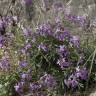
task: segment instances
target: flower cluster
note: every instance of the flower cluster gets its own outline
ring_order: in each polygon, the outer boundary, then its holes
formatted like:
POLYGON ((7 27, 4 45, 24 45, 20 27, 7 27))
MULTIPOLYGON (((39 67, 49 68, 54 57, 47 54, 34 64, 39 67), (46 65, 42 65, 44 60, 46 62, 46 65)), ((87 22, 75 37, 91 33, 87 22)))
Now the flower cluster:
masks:
MULTIPOLYGON (((9 94, 11 89, 12 96, 15 94, 18 96, 48 96, 62 96, 64 95, 64 91, 69 92, 73 92, 73 90, 77 90, 82 89, 82 85, 84 88, 86 81, 88 84, 90 80, 89 76, 94 75, 93 69, 88 66, 93 63, 94 66, 94 60, 93 61, 88 60, 93 56, 93 60, 96 57, 92 54, 93 55, 90 55, 86 52, 83 49, 81 45, 80 37, 71 33, 71 29, 67 27, 65 23, 63 25, 61 18, 60 19, 58 15, 55 19, 53 23, 49 22, 51 21, 43 23, 37 26, 34 31, 29 27, 26 26, 22 24, 17 16, 10 16, 2 17, 1 15, 0 22, 0 72, 4 73, 1 71, 7 72, 7 74, 3 74, 6 76, 5 80, 1 80, 1 76, 0 79, 0 84, 3 84, 2 81, 7 82, 4 84, 9 84, 8 86, 6 85, 7 86, 4 85, 5 89, 9 89, 7 93, 9 94), (87 56, 89 55, 88 59, 87 61, 87 56), (91 75, 91 70, 93 73, 91 75), (90 74, 87 73, 90 71, 90 74)), ((87 19, 81 16, 74 16, 70 14, 65 15, 66 22, 72 21, 71 22, 80 26, 86 25, 85 24, 87 19)), ((54 4, 53 5, 54 11, 58 13, 60 11, 62 14, 64 11, 64 6, 59 2, 54 4)), ((26 5, 26 9, 27 7, 29 12, 31 7, 33 0, 23 0, 25 5, 26 5)), ((44 0, 44 4, 45 3, 49 2, 51 0, 44 0)), ((48 6, 45 4, 45 7, 49 7, 50 3, 48 6)))
MULTIPOLYGON (((32 34, 31 33, 31 30, 25 32, 30 32, 25 36, 23 37, 27 39, 25 43, 22 45, 24 45, 23 48, 21 46, 21 52, 26 56, 32 59, 33 60, 28 59, 30 63, 29 65, 26 61, 27 60, 20 61, 19 65, 21 68, 20 81, 14 86, 15 90, 18 94, 26 94, 30 93, 30 94, 38 96, 37 94, 45 94, 47 89, 50 90, 57 90, 58 83, 60 78, 58 78, 58 81, 55 77, 55 76, 59 71, 59 75, 57 77, 62 76, 62 72, 64 74, 63 77, 62 81, 64 84, 63 86, 67 86, 68 89, 72 90, 77 88, 78 90, 80 84, 83 84, 83 81, 87 81, 88 77, 88 71, 85 66, 84 68, 83 65, 83 60, 82 56, 85 57, 82 55, 81 57, 82 51, 82 49, 80 45, 80 38, 77 36, 72 35, 69 30, 66 29, 68 28, 64 28, 61 24, 57 25, 55 23, 53 27, 53 25, 49 23, 44 23, 46 24, 39 25, 39 26, 34 34, 32 34), (25 72, 26 68, 28 69, 30 67, 31 69, 32 71, 28 73, 29 72, 25 72), (45 72, 47 73, 45 75, 41 76, 42 72, 43 74, 45 72), (38 70, 41 70, 41 72, 38 72, 38 70), (50 72, 51 74, 49 74, 46 72, 50 72), (36 75, 34 79, 34 74, 36 74, 36 75), (53 78, 52 74, 55 74, 53 78), (26 54, 28 53, 32 55, 30 55, 26 54), (29 33, 32 35, 28 35, 29 33), (33 39, 35 40, 33 43, 33 39), (21 71, 23 70, 24 72, 21 71), (29 67, 27 67, 28 65, 29 67), (19 89, 20 87, 20 91, 19 89), (31 38, 28 38, 29 37, 31 38), (34 80, 35 79, 35 82, 34 80)), ((63 85, 59 85, 61 86, 63 85)), ((24 33, 24 30, 23 31, 24 33)))
POLYGON ((67 14, 66 16, 65 14, 65 18, 75 24, 79 24, 78 25, 83 27, 84 26, 86 22, 86 18, 82 16, 72 16, 71 14, 67 14))
POLYGON ((53 32, 52 31, 51 25, 47 23, 40 25, 37 29, 37 33, 42 36, 45 36, 52 35, 53 32))
POLYGON ((50 74, 46 74, 40 78, 41 83, 42 85, 52 89, 52 88, 56 87, 56 81, 53 76, 50 75, 50 74))
POLYGON ((72 87, 71 88, 73 89, 78 87, 79 85, 79 81, 81 80, 85 80, 85 82, 88 78, 88 70, 85 68, 80 68, 82 69, 78 68, 77 68, 75 72, 70 76, 69 76, 68 80, 64 80, 64 81, 68 88, 72 87))
POLYGON ((8 71, 10 68, 10 64, 8 59, 6 58, 5 58, 1 60, 0 63, 0 68, 5 71, 8 71))
POLYGON ((32 33, 30 28, 25 29, 27 28, 23 28, 23 34, 25 37, 29 37, 33 34, 32 33))
POLYGON ((44 76, 40 77, 40 80, 36 81, 38 82, 34 81, 36 82, 32 81, 32 76, 31 78, 30 74, 26 73, 23 73, 21 76, 21 80, 17 83, 16 84, 14 87, 16 92, 21 96, 25 94, 29 94, 30 93, 32 95, 40 96, 39 95, 41 96, 45 93, 43 92, 42 94, 42 91, 48 89, 46 88, 51 89, 52 89, 56 87, 56 81, 53 76, 52 76, 49 74, 45 74, 44 76))
MULTIPOLYGON (((88 79, 88 71, 85 66, 84 68, 82 65, 83 65, 83 58, 81 54, 83 54, 82 51, 80 44, 80 38, 77 36, 72 35, 69 30, 62 25, 61 22, 53 24, 52 24, 48 22, 40 25, 36 28, 36 33, 35 31, 33 35, 31 28, 24 28, 22 24, 21 27, 22 27, 20 31, 21 32, 22 30, 22 34, 17 32, 18 34, 10 32, 10 34, 6 33, 5 32, 6 36, 1 35, 0 38, 0 40, 1 48, 7 44, 7 45, 4 50, 10 50, 10 48, 15 48, 14 51, 15 49, 14 55, 17 55, 17 61, 14 60, 15 66, 18 68, 15 68, 19 77, 19 78, 14 85, 15 92, 19 95, 21 96, 25 94, 30 94, 34 96, 43 96, 40 94, 48 94, 47 91, 54 91, 59 90, 59 84, 61 84, 60 86, 64 87, 65 86, 71 90, 72 88, 72 90, 79 87, 79 84, 82 83, 88 79), (12 43, 13 41, 15 44, 16 45, 12 45, 9 49, 9 47, 12 43), (20 38, 23 38, 20 41, 18 35, 19 34, 20 34, 20 38), (63 85, 60 83, 58 83, 62 81, 65 84, 63 85), (64 76, 61 78, 63 78, 61 81, 60 76, 64 76), (18 40, 15 39, 18 37, 18 40), (21 43, 20 45, 19 40, 21 43), (43 73, 47 72, 46 73, 46 74, 43 73), (41 75, 44 74, 43 76, 41 75)), ((3 70, 8 71, 11 66, 10 65, 9 61, 6 59, 0 61, 0 68, 3 70)), ((7 21, 8 26, 13 26, 12 20, 17 24, 16 28, 20 28, 20 24, 16 18, 13 18, 10 22, 9 18, 7 21)), ((2 29, 3 27, 2 23, 0 28, 2 29)))

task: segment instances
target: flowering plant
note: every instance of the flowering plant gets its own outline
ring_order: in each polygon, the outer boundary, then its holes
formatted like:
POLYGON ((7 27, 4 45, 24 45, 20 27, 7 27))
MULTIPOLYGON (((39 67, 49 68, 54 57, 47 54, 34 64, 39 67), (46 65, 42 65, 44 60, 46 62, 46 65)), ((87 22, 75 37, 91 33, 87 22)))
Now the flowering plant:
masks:
MULTIPOLYGON (((81 43, 80 38, 79 36, 75 35, 73 35, 67 27, 65 27, 57 17, 55 23, 47 22, 39 25, 35 28, 35 32, 32 31, 30 27, 26 28, 21 24, 20 23, 17 17, 11 16, 13 17, 9 17, 5 16, 7 17, 1 17, 0 22, 0 75, 0 96, 61 96, 69 94, 80 91, 85 91, 88 86, 93 82, 96 82, 96 70, 95 72, 96 64, 95 59, 96 49, 91 47, 86 44, 90 49, 90 53, 87 49, 86 46, 81 43)), ((76 16, 72 16, 67 14, 65 17, 67 23, 68 19, 71 23, 75 23, 80 26, 86 25, 85 24, 85 18, 80 17, 76 16)), ((31 2, 26 2, 26 7, 29 3, 31 2)), ((56 9, 59 6, 55 5, 56 9)), ((60 10, 62 9, 60 6, 60 10)))

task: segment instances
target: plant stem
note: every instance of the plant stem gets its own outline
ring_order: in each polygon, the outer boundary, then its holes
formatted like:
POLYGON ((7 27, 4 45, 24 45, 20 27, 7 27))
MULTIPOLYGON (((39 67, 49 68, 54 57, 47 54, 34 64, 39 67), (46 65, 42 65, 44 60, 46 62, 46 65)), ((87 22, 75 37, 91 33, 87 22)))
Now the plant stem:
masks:
POLYGON ((96 53, 96 47, 95 50, 94 50, 92 59, 90 68, 88 76, 88 78, 86 86, 86 90, 87 90, 90 77, 90 75, 92 71, 93 65, 95 63, 93 63, 96 53))

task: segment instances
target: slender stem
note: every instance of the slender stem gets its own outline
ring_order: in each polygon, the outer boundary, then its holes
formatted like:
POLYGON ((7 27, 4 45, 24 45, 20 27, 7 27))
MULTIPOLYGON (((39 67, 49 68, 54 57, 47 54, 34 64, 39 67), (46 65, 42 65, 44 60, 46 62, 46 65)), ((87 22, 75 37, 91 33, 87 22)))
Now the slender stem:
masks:
POLYGON ((95 52, 93 52, 86 61, 83 66, 84 67, 90 59, 94 53, 95 52))
POLYGON ((7 15, 10 10, 12 4, 12 0, 9 4, 9 5, 5 14, 6 17, 7 15))
POLYGON ((93 64, 96 53, 96 49, 95 47, 95 51, 94 51, 92 59, 90 68, 88 76, 87 84, 86 85, 86 90, 88 88, 88 84, 90 77, 90 75, 92 71, 93 66, 94 62, 93 64))

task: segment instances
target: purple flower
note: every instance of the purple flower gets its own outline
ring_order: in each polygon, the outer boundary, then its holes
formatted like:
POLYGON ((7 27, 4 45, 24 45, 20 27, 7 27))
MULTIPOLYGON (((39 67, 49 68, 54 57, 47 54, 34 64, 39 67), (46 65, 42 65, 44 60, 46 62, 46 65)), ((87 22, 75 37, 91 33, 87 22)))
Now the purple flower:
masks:
POLYGON ((0 63, 0 68, 5 71, 8 71, 10 68, 10 64, 8 59, 5 58, 1 60, 0 63))
POLYGON ((47 46, 45 46, 42 42, 38 47, 39 50, 43 50, 44 52, 48 52, 48 50, 47 46))
POLYGON ((46 74, 40 78, 41 84, 46 87, 51 88, 57 87, 56 86, 56 81, 53 76, 50 75, 50 74, 46 74))
POLYGON ((73 16, 70 14, 68 15, 66 15, 65 18, 70 21, 79 25, 80 26, 84 26, 85 24, 86 18, 82 16, 73 16))
POLYGON ((32 35, 32 32, 30 28, 24 28, 23 31, 24 36, 29 37, 32 35))
POLYGON ((82 80, 87 80, 88 78, 88 70, 85 68, 82 69, 78 68, 77 67, 75 74, 76 77, 81 79, 82 80))
POLYGON ((32 4, 32 0, 24 0, 24 2, 27 6, 32 4))
POLYGON ((0 19, 0 35, 4 35, 6 33, 5 30, 6 26, 6 22, 2 19, 0 19))
POLYGON ((50 24, 46 23, 41 25, 37 28, 37 33, 42 36, 48 36, 53 34, 52 29, 50 24))
POLYGON ((77 16, 77 20, 79 24, 79 25, 83 27, 85 25, 85 21, 86 21, 85 17, 81 16, 77 16))
POLYGON ((72 75, 67 79, 69 80, 64 80, 65 85, 69 88, 71 87, 73 89, 77 87, 78 87, 78 81, 77 81, 75 76, 73 75, 72 75))
POLYGON ((60 33, 56 35, 56 38, 61 41, 64 41, 65 37, 66 36, 62 33, 60 33))
POLYGON ((75 22, 77 17, 75 16, 71 16, 73 15, 69 14, 65 16, 67 20, 68 19, 70 21, 75 22))
POLYGON ((69 62, 64 59, 66 58, 60 58, 57 62, 57 63, 63 71, 64 67, 65 68, 70 66, 70 63, 69 62))
POLYGON ((24 46, 20 51, 21 53, 26 54, 31 47, 32 47, 30 43, 28 43, 25 45, 24 46))
POLYGON ((27 61, 20 61, 19 66, 20 64, 20 67, 24 68, 25 66, 26 68, 28 64, 27 61))
POLYGON ((5 40, 3 36, 0 36, 0 47, 1 49, 4 45, 5 40))
POLYGON ((12 19, 12 16, 7 16, 2 18, 4 19, 2 20, 6 21, 6 25, 11 25, 13 17, 12 19))
POLYGON ((69 51, 68 50, 64 45, 60 45, 58 51, 59 55, 62 57, 67 57, 69 55, 69 51))
POLYGON ((67 30, 62 30, 61 28, 59 29, 58 30, 55 34, 55 38, 56 38, 61 41, 64 41, 65 39, 69 39, 70 37, 69 31, 67 30))
POLYGON ((61 20, 60 17, 56 17, 55 20, 56 24, 61 24, 61 20))
POLYGON ((27 50, 31 48, 32 47, 30 43, 29 43, 27 44, 26 44, 24 48, 26 49, 24 50, 27 50))
POLYGON ((25 74, 25 73, 21 75, 22 80, 23 79, 28 78, 28 74, 25 74))
POLYGON ((65 29, 64 30, 64 34, 66 38, 70 38, 71 37, 70 32, 69 30, 65 29))
POLYGON ((27 73, 23 73, 22 75, 21 73, 21 79, 24 80, 30 81, 32 77, 31 75, 27 73))
POLYGON ((38 34, 33 33, 32 36, 32 42, 35 43, 36 41, 36 35, 38 34))
POLYGON ((26 52, 25 48, 23 48, 19 51, 23 54, 26 54, 26 52))
POLYGON ((23 94, 24 82, 18 82, 14 87, 16 92, 21 95, 22 94, 23 94))
POLYGON ((39 89, 43 86, 41 85, 37 82, 35 83, 30 83, 30 91, 36 91, 41 90, 39 89))
POLYGON ((70 42, 76 47, 79 48, 80 46, 80 41, 79 36, 73 36, 70 38, 70 42))

